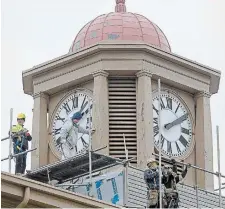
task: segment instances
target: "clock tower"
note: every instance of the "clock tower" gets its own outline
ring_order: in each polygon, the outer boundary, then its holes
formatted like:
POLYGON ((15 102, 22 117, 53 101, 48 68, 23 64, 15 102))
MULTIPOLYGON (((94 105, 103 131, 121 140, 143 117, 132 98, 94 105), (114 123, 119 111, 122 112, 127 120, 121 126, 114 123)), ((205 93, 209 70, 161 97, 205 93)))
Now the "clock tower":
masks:
MULTIPOLYGON (((117 0, 115 12, 98 16, 83 27, 75 37, 68 54, 62 56, 34 67, 29 70, 23 72, 23 82, 24 92, 34 97, 33 126, 33 138, 32 147, 38 149, 32 153, 32 169, 61 160, 63 156, 68 157, 73 156, 86 150, 90 140, 87 131, 90 127, 96 130, 92 138, 92 149, 108 146, 99 153, 118 158, 125 159, 124 142, 123 136, 125 135, 129 157, 134 157, 132 164, 141 169, 145 169, 147 159, 157 152, 159 144, 158 103, 160 102, 162 116, 161 121, 163 147, 162 152, 165 157, 170 157, 193 164, 208 170, 213 170, 213 158, 210 103, 210 96, 218 92, 220 77, 220 72, 216 70, 172 53, 170 45, 163 31, 155 24, 142 15, 126 12, 125 0, 117 0), (78 112, 82 115, 74 133, 74 128, 67 130, 68 136, 63 149, 61 141, 62 132, 66 121, 72 122, 72 116, 78 112), (158 98, 157 83, 157 78, 161 79, 162 93, 161 102, 158 98)), ((206 189, 213 190, 213 176, 204 172, 190 169, 185 179, 185 183, 199 186, 206 189)))

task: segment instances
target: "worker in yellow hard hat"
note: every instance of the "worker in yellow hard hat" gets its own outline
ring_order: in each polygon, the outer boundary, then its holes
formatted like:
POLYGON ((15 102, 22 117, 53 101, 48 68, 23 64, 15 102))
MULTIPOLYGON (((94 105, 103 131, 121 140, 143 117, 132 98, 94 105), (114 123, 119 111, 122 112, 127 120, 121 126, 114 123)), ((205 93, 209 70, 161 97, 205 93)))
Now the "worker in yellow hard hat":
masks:
POLYGON ((151 158, 147 160, 147 168, 144 173, 144 179, 146 183, 147 187, 148 206, 150 208, 154 208, 157 206, 158 202, 159 194, 158 195, 159 187, 159 170, 157 161, 153 158, 151 158))
MULTIPOLYGON (((17 154, 25 151, 28 150, 28 141, 31 141, 32 139, 31 135, 30 134, 26 128, 24 128, 24 125, 26 117, 24 113, 19 113, 17 117, 17 125, 13 125, 11 130, 12 134, 13 146, 14 154, 17 154)), ((16 156, 16 161, 15 174, 24 174, 26 167, 26 159, 27 153, 26 153, 24 154, 23 154, 16 156)))

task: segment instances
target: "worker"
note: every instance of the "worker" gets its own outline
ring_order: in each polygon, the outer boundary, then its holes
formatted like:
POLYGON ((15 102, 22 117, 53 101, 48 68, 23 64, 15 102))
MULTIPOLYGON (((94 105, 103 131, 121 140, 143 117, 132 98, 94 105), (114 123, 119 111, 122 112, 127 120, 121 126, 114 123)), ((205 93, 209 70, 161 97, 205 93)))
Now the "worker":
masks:
POLYGON ((176 184, 183 180, 185 177, 187 173, 187 168, 190 166, 185 166, 181 174, 178 174, 177 171, 177 164, 175 160, 173 159, 172 158, 171 162, 173 166, 171 167, 167 165, 164 165, 162 169, 162 183, 165 187, 165 194, 163 198, 166 201, 162 201, 167 205, 164 205, 164 207, 173 208, 178 208, 179 196, 177 191, 176 184))
MULTIPOLYGON (((30 134, 26 128, 24 128, 24 125, 26 117, 24 113, 20 113, 17 117, 17 125, 13 125, 12 127, 11 134, 12 132, 11 138, 12 136, 14 154, 18 154, 27 150, 28 150, 28 141, 31 141, 32 139, 31 135, 30 134)), ((26 165, 26 161, 27 153, 26 153, 16 156, 15 175, 21 175, 25 173, 26 165)))
MULTIPOLYGON (((89 134, 89 130, 87 130, 83 128, 79 125, 79 122, 82 118, 82 114, 79 112, 77 112, 73 114, 72 118, 69 118, 64 124, 60 132, 61 140, 60 138, 61 148, 63 153, 62 158, 68 158, 74 156, 77 152, 76 148, 77 150, 78 133, 89 134)), ((92 133, 94 133, 94 130, 92 130, 92 133)))
POLYGON ((154 208, 157 206, 159 197, 159 171, 158 164, 156 160, 152 158, 150 158, 147 162, 147 168, 144 173, 144 179, 146 183, 147 187, 148 206, 150 208, 154 208))

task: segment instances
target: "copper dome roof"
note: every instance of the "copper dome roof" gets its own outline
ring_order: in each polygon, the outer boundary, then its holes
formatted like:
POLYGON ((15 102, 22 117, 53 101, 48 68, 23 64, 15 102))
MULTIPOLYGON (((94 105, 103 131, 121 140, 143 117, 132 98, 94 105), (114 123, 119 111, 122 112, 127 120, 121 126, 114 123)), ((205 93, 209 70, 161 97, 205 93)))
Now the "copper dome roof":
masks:
POLYGON ((103 40, 121 40, 138 41, 142 41, 146 43, 157 47, 165 51, 171 51, 169 43, 165 35, 159 27, 148 19, 142 15, 128 12, 126 10, 125 0, 116 0, 116 4, 115 11, 110 13, 101 15, 97 17, 85 25, 79 32, 75 38, 69 52, 75 52, 81 48, 95 44, 103 40))

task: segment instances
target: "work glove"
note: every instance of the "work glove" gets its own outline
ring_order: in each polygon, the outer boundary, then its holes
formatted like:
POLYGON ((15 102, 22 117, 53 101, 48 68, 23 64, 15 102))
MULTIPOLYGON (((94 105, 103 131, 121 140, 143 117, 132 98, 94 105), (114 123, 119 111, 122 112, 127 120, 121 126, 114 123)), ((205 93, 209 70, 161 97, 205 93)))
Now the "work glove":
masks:
POLYGON ((172 173, 172 169, 170 167, 167 173, 169 175, 173 174, 172 173))
POLYGON ((176 177, 178 175, 176 173, 172 171, 171 173, 173 177, 176 177))
POLYGON ((174 165, 176 163, 175 159, 171 159, 171 163, 174 165))
POLYGON ((191 164, 189 162, 186 167, 186 169, 191 167, 191 164))
POLYGON ((93 128, 91 131, 92 136, 95 132, 97 130, 93 128))
POLYGON ((64 137, 62 140, 61 138, 61 143, 64 144, 66 143, 66 139, 64 137))

